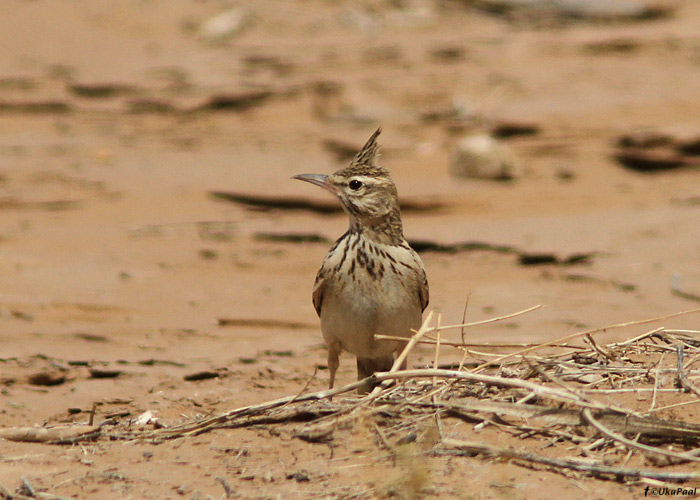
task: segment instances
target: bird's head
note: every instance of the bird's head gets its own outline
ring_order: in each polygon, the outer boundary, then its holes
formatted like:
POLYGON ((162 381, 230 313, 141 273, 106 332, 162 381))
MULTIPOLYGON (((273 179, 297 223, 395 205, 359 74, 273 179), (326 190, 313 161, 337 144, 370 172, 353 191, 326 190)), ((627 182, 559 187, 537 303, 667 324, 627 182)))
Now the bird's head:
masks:
POLYGON ((316 174, 304 174, 296 175, 292 178, 311 183, 327 189, 338 197, 344 209, 350 217, 351 227, 359 224, 361 229, 382 229, 386 230, 387 224, 401 231, 397 189, 386 168, 377 164, 378 146, 376 140, 381 131, 380 127, 370 138, 348 166, 341 169, 330 175, 316 174))

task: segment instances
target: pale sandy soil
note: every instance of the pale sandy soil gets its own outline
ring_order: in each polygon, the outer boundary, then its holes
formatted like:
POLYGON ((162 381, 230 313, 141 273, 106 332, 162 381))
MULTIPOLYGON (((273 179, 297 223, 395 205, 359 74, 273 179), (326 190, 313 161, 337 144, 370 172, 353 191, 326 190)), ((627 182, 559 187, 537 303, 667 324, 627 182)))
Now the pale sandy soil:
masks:
MULTIPOLYGON (((625 169, 612 159, 617 136, 644 128, 700 137, 700 3, 684 0, 668 18, 634 22, 546 24, 510 21, 455 2, 416 2, 417 13, 386 2, 267 1, 254 3, 242 33, 215 45, 200 38, 197 27, 236 2, 132 1, 108 3, 91 0, 63 2, 6 0, 0 20, 0 427, 87 420, 87 412, 98 401, 97 422, 114 415, 123 422, 151 409, 165 425, 299 392, 316 367, 325 367, 325 353, 310 295, 314 274, 330 244, 275 242, 258 239, 258 233, 317 233, 332 240, 345 230, 346 216, 282 210, 257 211, 208 196, 212 190, 325 199, 326 194, 289 178, 296 173, 329 173, 342 165, 322 144, 331 138, 359 146, 381 124, 382 162, 390 168, 402 196, 443 202, 443 210, 404 215, 406 237, 448 243, 476 241, 560 256, 595 251, 590 264, 522 266, 514 255, 485 251, 422 254, 431 287, 431 307, 447 323, 459 323, 467 297, 469 320, 485 319, 543 303, 543 309, 512 320, 467 331, 470 341, 546 341, 581 329, 675 313, 699 305, 671 293, 671 277, 677 273, 687 291, 700 294, 700 170, 693 168, 644 174, 625 169), (484 129, 499 120, 535 123, 539 134, 504 139, 524 169, 523 178, 511 183, 453 179, 447 168, 456 137, 446 120, 422 121, 424 113, 449 109, 455 103, 478 117, 484 129), (216 95, 235 95, 262 90, 272 94, 246 109, 213 110, 203 104, 216 95), (66 377, 54 387, 30 384, 29 377, 41 371, 66 377), (280 321, 272 325, 218 326, 219 318, 280 321), (219 370, 220 378, 187 383, 182 376, 204 370, 219 370), (97 367, 123 370, 117 378, 95 379, 87 370, 97 367), (339 96, 322 99, 317 88, 324 81, 340 85, 339 96)), ((155 445, 104 440, 73 447, 0 441, 0 484, 14 491, 23 475, 38 489, 63 497, 117 499, 222 498, 224 491, 216 477, 226 478, 235 498, 383 498, 403 473, 381 450, 371 430, 360 425, 332 448, 261 430, 229 429, 155 445), (286 477, 299 470, 308 473, 308 483, 286 477)), ((606 498, 642 495, 642 488, 474 458, 430 457, 424 498, 606 498)), ((663 325, 700 330, 698 315, 666 321, 663 325)), ((354 361, 348 356, 341 358, 340 384, 354 380, 354 361)), ((411 366, 425 366, 434 354, 425 347, 412 355, 411 366)), ((601 341, 638 335, 646 326, 601 335, 601 341)), ((450 433, 472 435, 471 424, 448 421, 450 433)), ((309 388, 317 391, 327 386, 327 371, 321 369, 309 388)), ((504 436, 487 432, 472 436, 497 443, 504 436)), ((674 415, 691 421, 697 414, 687 410, 674 415)), ((459 359, 458 353, 444 350, 443 361, 459 359)))

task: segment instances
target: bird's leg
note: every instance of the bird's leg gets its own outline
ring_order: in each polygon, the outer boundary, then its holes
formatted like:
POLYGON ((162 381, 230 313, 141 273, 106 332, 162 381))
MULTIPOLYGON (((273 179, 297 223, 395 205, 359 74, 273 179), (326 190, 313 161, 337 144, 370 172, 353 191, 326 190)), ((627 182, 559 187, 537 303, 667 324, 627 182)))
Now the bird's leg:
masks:
POLYGON ((329 390, 333 389, 334 385, 336 372, 339 366, 340 347, 336 342, 331 342, 328 346, 328 354, 327 363, 330 375, 329 390))

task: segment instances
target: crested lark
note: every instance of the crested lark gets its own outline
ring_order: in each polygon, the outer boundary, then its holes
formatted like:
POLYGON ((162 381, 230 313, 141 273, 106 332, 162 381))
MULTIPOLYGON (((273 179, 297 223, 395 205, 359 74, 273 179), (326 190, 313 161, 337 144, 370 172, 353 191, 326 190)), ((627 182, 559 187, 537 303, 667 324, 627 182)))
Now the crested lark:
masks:
MULTIPOLYGON (((332 245, 317 274, 312 295, 314 307, 321 320, 321 329, 328 348, 329 387, 333 388, 341 349, 357 356, 358 381, 377 371, 388 371, 392 366, 395 352, 401 351, 405 343, 399 341, 375 340, 376 334, 410 338, 411 330, 420 328, 422 314, 428 303, 429 294, 426 276, 421 259, 404 239, 396 187, 386 168, 377 164, 378 145, 376 140, 381 131, 381 127, 372 136, 348 166, 331 175, 303 174, 292 177, 323 187, 338 197, 349 218, 349 230, 332 245)), ((366 386, 357 390, 361 393, 367 393, 372 387, 366 386)))

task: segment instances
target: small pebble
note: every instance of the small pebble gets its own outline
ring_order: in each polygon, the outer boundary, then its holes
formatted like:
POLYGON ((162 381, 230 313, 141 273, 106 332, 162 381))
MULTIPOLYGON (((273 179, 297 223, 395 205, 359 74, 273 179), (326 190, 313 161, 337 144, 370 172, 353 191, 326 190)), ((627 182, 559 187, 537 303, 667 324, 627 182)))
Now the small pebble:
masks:
POLYGON ((472 178, 496 180, 512 180, 521 177, 521 170, 510 150, 504 145, 488 134, 477 134, 464 137, 458 141, 452 156, 450 171, 454 177, 463 178, 472 178))

